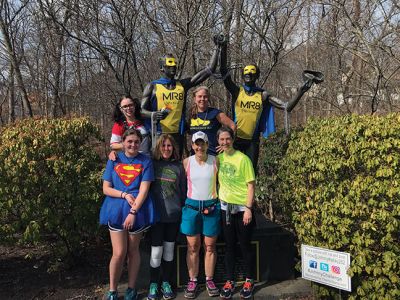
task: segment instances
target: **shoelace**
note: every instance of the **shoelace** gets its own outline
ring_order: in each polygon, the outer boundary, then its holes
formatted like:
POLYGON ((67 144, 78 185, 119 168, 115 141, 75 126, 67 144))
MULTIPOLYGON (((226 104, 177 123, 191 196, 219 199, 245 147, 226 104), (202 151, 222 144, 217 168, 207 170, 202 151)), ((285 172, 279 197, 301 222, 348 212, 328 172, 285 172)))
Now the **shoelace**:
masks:
POLYGON ((189 281, 187 288, 188 291, 194 291, 197 285, 197 283, 193 281, 189 281))
POLYGON ((243 286, 244 289, 250 290, 252 287, 252 283, 250 281, 246 281, 243 286))
POLYGON ((207 286, 211 289, 216 289, 215 283, 211 280, 207 280, 207 286))

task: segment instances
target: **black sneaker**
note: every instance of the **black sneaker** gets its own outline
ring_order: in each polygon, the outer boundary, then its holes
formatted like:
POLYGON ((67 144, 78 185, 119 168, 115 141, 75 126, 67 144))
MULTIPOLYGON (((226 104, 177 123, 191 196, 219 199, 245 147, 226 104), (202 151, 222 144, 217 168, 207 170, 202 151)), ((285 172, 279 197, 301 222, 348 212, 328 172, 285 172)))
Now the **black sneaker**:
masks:
POLYGON ((254 286, 254 281, 251 279, 246 279, 240 292, 240 294, 241 298, 246 299, 251 298, 253 294, 254 286))
POLYGON ((223 299, 231 299, 234 292, 235 286, 235 282, 233 281, 228 280, 224 285, 220 291, 220 298, 223 299))
POLYGON ((184 292, 184 297, 189 299, 193 299, 196 298, 198 289, 198 285, 197 281, 189 281, 186 288, 184 292))

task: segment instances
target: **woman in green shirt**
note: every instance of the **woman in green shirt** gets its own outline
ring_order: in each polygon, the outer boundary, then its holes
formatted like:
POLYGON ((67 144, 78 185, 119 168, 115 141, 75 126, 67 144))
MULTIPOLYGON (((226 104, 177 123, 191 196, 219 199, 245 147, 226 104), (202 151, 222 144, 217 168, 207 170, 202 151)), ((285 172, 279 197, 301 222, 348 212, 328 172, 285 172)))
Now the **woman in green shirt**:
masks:
POLYGON ((252 210, 254 201, 255 179, 254 171, 252 163, 248 156, 233 148, 234 134, 230 128, 222 127, 217 131, 217 138, 219 145, 223 151, 218 157, 220 165, 218 174, 219 186, 219 199, 221 200, 222 222, 222 227, 226 244, 225 264, 227 275, 227 281, 221 290, 220 295, 222 299, 231 299, 235 286, 234 270, 236 258, 235 249, 238 241, 240 246, 245 264, 246 276, 246 280, 240 292, 241 298, 251 298, 254 287, 254 257, 251 250, 251 239, 255 224, 252 210))

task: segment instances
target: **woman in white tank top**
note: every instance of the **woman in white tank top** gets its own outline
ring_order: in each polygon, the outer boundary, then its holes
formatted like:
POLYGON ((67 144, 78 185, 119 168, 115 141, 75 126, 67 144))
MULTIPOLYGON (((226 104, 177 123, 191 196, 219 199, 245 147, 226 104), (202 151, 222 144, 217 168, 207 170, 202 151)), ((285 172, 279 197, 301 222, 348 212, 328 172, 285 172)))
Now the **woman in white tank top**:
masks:
POLYGON ((198 287, 197 278, 199 270, 199 252, 201 244, 201 236, 204 236, 206 288, 210 296, 215 296, 219 295, 219 291, 213 281, 214 270, 217 257, 216 250, 216 243, 218 235, 220 231, 220 204, 217 198, 216 182, 217 180, 218 162, 215 156, 207 155, 208 141, 207 135, 203 132, 199 131, 192 136, 192 148, 196 154, 185 159, 183 162, 187 177, 187 197, 182 212, 181 232, 186 235, 187 241, 187 263, 189 274, 189 281, 185 293, 185 297, 191 299, 196 298, 198 287))

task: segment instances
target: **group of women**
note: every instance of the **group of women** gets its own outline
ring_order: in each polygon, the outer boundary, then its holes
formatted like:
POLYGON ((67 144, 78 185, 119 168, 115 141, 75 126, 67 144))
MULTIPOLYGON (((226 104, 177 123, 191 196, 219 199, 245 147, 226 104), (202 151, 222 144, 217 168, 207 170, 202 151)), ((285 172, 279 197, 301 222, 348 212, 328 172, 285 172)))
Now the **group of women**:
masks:
POLYGON ((149 136, 140 119, 140 107, 137 100, 127 96, 122 98, 117 105, 114 114, 115 123, 112 130, 111 145, 112 149, 121 151, 112 153, 103 176, 103 191, 106 196, 100 212, 100 223, 108 226, 110 234, 113 252, 109 265, 110 279, 110 287, 106 298, 112 300, 118 299, 117 288, 126 256, 128 264, 128 288, 125 293, 125 300, 137 299, 136 280, 140 263, 139 245, 143 234, 148 228, 151 235, 150 284, 147 299, 152 300, 160 298, 171 299, 175 297, 171 287, 172 264, 176 237, 179 231, 187 237, 187 263, 189 278, 185 291, 185 298, 194 299, 198 291, 199 253, 202 243, 204 248, 204 260, 207 290, 209 295, 230 299, 235 289, 235 248, 239 241, 246 268, 246 279, 240 291, 241 298, 251 298, 254 285, 253 255, 250 246, 251 235, 255 224, 253 211, 255 176, 251 160, 245 155, 233 148, 235 123, 222 112, 209 106, 209 89, 203 86, 195 89, 192 94, 193 104, 190 117, 191 149, 192 155, 180 161, 179 147, 171 134, 161 134, 150 157, 149 144, 149 136), (213 280, 214 270, 216 262, 216 242, 221 230, 223 232, 226 248, 225 260, 227 281, 221 289, 217 288, 213 280))
POLYGON ((159 60, 162 77, 151 82, 145 87, 141 101, 127 96, 122 98, 115 108, 111 142, 112 151, 103 178, 103 190, 106 198, 101 209, 100 222, 109 226, 113 252, 110 264, 110 289, 106 299, 117 300, 117 287, 125 257, 128 261, 129 282, 124 300, 137 299, 135 284, 140 262, 139 243, 143 232, 150 228, 151 238, 150 285, 147 299, 155 300, 162 294, 163 299, 173 299, 174 295, 170 283, 175 240, 179 231, 187 236, 187 262, 189 281, 185 290, 185 298, 195 298, 198 290, 197 278, 199 271, 199 251, 203 240, 205 255, 206 288, 210 296, 219 296, 225 299, 231 298, 235 288, 234 274, 236 246, 239 242, 246 269, 246 279, 240 292, 241 298, 251 298, 254 285, 254 265, 250 242, 255 223, 253 216, 255 177, 259 151, 260 135, 266 136, 275 131, 273 107, 284 110, 286 117, 313 84, 323 82, 323 74, 315 71, 303 71, 305 81, 290 101, 282 101, 256 85, 261 72, 256 64, 245 65, 242 72, 243 85, 237 86, 230 76, 227 61, 227 39, 223 36, 215 36, 214 41, 216 47, 208 66, 191 77, 176 80, 177 60, 169 53, 159 60), (231 96, 233 121, 223 112, 209 105, 210 93, 207 87, 201 86, 193 89, 189 120, 185 120, 186 98, 188 91, 204 82, 216 69, 219 60, 225 87, 231 96), (216 257, 216 241, 221 229, 226 243, 225 263, 227 281, 221 289, 217 288, 213 280, 216 257), (189 132, 191 136, 191 155, 181 162, 185 128, 185 123, 189 123, 189 132), (157 137, 156 147, 150 152, 150 128, 157 137), (147 119, 144 125, 141 120, 142 115, 147 119))

